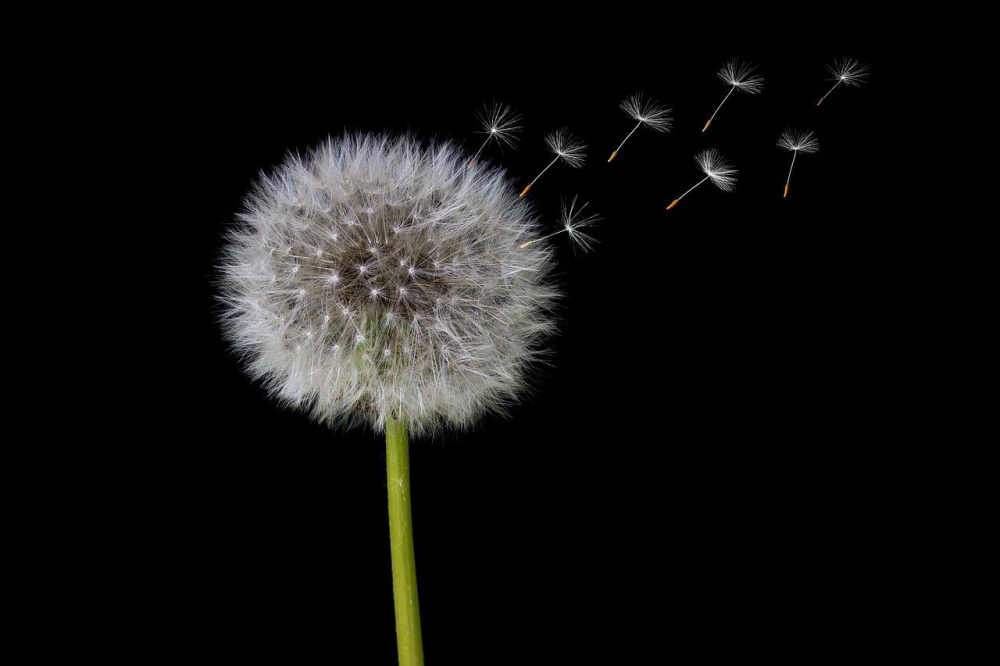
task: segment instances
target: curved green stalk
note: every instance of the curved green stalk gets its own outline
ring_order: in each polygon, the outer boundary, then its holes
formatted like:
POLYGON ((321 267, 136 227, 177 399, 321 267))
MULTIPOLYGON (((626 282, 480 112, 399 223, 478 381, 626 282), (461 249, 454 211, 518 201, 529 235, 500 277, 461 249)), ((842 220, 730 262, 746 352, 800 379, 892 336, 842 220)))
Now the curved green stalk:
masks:
POLYGON ((410 484, 408 430, 404 423, 389 419, 386 425, 386 449, 388 504, 390 528, 391 556, 398 656, 399 666, 424 666, 423 657, 410 503, 410 484))

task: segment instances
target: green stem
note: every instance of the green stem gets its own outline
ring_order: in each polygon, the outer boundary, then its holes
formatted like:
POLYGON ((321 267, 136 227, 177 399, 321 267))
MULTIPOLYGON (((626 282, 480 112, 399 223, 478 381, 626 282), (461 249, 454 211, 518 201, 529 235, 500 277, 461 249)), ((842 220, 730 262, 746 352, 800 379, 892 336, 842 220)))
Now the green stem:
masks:
POLYGON ((410 483, 408 433, 405 423, 389 419, 386 426, 386 448, 388 505, 390 529, 391 555, 398 655, 399 666, 424 666, 422 646, 410 501, 410 483))

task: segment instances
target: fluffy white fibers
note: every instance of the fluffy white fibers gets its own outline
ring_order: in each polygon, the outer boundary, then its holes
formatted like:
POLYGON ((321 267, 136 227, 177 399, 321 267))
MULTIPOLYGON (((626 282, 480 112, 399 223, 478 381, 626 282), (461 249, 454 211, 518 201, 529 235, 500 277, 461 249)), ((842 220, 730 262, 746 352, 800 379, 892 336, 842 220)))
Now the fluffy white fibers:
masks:
POLYGON ((272 395, 330 425, 366 424, 380 431, 388 418, 404 420, 414 433, 427 433, 446 423, 466 427, 484 412, 501 410, 526 388, 526 374, 540 354, 540 344, 553 327, 551 307, 557 294, 548 280, 553 258, 546 247, 520 249, 520 244, 539 235, 538 225, 524 199, 519 199, 501 170, 481 166, 467 167, 467 156, 450 144, 424 146, 413 138, 350 134, 324 143, 304 157, 291 156, 274 173, 261 176, 226 244, 221 274, 224 331, 253 377, 260 380, 272 395))

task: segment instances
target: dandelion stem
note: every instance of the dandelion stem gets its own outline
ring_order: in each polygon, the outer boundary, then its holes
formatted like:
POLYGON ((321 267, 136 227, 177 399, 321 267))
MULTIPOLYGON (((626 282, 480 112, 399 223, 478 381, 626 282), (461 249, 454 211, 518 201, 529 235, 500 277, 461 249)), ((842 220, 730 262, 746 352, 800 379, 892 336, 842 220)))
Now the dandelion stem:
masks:
POLYGON ((475 154, 469 161, 467 164, 467 168, 475 164, 479 156, 482 152, 491 139, 493 135, 488 135, 486 139, 475 154))
POLYGON ((796 150, 794 151, 793 152, 793 157, 786 181, 786 184, 790 182, 790 180, 795 161, 798 151, 796 150))
POLYGON ((561 233, 565 233, 569 231, 569 228, 564 228, 543 237, 528 241, 519 245, 520 249, 525 249, 538 242, 541 242, 561 233))
POLYGON ((675 207, 684 197, 711 177, 712 176, 707 176, 693 186, 687 191, 672 202, 666 209, 668 211, 675 207))
POLYGON ((735 91, 737 86, 733 85, 730 90, 717 108, 712 115, 702 131, 704 132, 708 127, 711 122, 712 122, 719 111, 728 99, 731 94, 735 91))
POLYGON ((389 419, 386 425, 386 449, 387 481, 393 591, 396 626, 398 660, 400 666, 424 666, 423 657, 410 501, 410 470, 407 426, 402 422, 389 419))
POLYGON ((825 98, 834 91, 837 86, 839 86, 843 79, 838 79, 837 81, 826 94, 823 95, 817 103, 817 106, 821 105, 825 98))
POLYGON ((688 194, 703 183, 711 177, 707 176, 704 178, 691 188, 683 194, 677 199, 678 201, 684 198, 688 194))
POLYGON ((560 156, 558 154, 535 178, 529 185, 532 185, 553 165, 559 160, 560 156))
MULTIPOLYGON (((617 154, 627 141, 642 124, 642 121, 639 121, 633 129, 625 138, 617 148, 615 149, 613 154, 617 154)), ((611 161, 609 158, 609 162, 611 161)))
POLYGON ((541 176, 553 165, 560 159, 561 155, 557 154, 555 158, 527 185, 519 196, 524 197, 541 176))

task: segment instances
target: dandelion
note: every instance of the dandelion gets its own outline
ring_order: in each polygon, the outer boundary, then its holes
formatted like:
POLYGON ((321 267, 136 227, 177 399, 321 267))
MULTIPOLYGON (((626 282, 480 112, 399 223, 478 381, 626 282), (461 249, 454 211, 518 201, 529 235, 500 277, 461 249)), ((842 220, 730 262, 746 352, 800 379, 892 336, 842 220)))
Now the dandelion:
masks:
POLYGON ((450 144, 423 146, 413 138, 350 134, 329 140, 304 157, 291 156, 273 174, 262 176, 226 241, 220 272, 222 322, 227 339, 249 373, 277 400, 329 425, 365 425, 385 435, 392 563, 399 662, 404 665, 423 664, 411 523, 408 435, 433 432, 443 425, 469 426, 484 413, 502 411, 523 392, 545 336, 554 328, 551 309, 556 293, 550 282, 551 251, 522 252, 518 240, 539 233, 528 205, 517 198, 503 172, 495 169, 466 169, 463 151, 450 144))
POLYGON ((780 148, 793 152, 793 157, 784 188, 783 198, 787 198, 789 187, 790 179, 797 155, 800 153, 807 154, 818 152, 819 148, 819 143, 812 131, 798 131, 791 129, 786 129, 779 138, 777 144, 780 148))
POLYGON ((676 206, 686 195, 705 182, 710 179, 721 191, 730 192, 735 188, 737 170, 727 163, 716 149, 709 149, 699 154, 695 159, 701 171, 706 174, 704 178, 671 203, 665 210, 669 210, 676 206))
POLYGON ((625 100, 620 105, 620 109, 637 122, 632 130, 612 153, 608 160, 609 164, 615 158, 622 147, 640 126, 644 125, 657 132, 669 132, 672 126, 671 111, 668 107, 659 104, 651 100, 644 101, 641 94, 637 94, 625 100))
POLYGON ((563 233, 568 235, 574 249, 585 253, 591 251, 597 240, 581 230, 594 226, 600 220, 600 216, 596 214, 584 215, 585 210, 589 204, 585 203, 577 209, 577 197, 574 197, 571 202, 562 201, 560 223, 562 228, 546 236, 522 243, 519 247, 525 249, 533 245, 563 233))
POLYGON ((467 168, 475 164, 479 156, 488 144, 493 141, 502 146, 514 147, 518 140, 517 134, 522 130, 520 123, 521 116, 511 110, 509 106, 494 101, 493 106, 488 106, 476 114, 481 126, 480 133, 485 134, 485 139, 473 157, 468 161, 467 168))
POLYGON ((585 160, 586 145, 570 133, 565 127, 549 134, 545 139, 546 145, 555 156, 553 160, 526 186, 519 196, 524 197, 539 178, 553 165, 561 159, 572 168, 581 168, 585 160))
POLYGON ((733 59, 717 72, 717 77, 732 87, 729 91, 703 128, 703 133, 707 130, 717 114, 733 92, 737 90, 750 94, 756 94, 762 92, 764 78, 753 74, 757 67, 746 63, 742 63, 737 59, 733 59))
POLYGON ((835 61, 832 65, 828 65, 827 69, 830 74, 829 80, 835 81, 834 85, 820 99, 817 103, 819 107, 823 102, 836 88, 842 84, 846 86, 859 86, 863 84, 869 73, 869 68, 858 60, 845 58, 839 61, 835 61))

